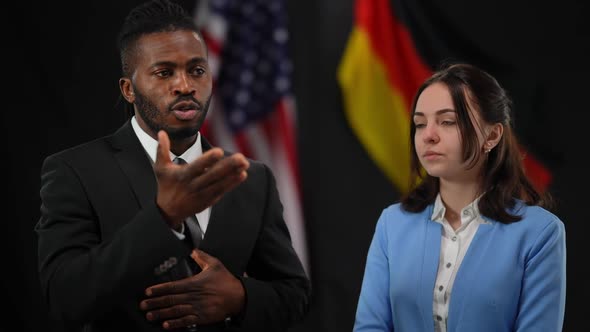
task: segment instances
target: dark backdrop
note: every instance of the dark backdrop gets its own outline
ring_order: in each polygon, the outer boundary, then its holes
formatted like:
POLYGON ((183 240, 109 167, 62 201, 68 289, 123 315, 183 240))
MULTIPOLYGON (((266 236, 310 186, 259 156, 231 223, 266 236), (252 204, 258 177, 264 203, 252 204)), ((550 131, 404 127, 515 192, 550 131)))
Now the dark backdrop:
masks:
MULTIPOLYGON (((76 2, 18 3, 16 22, 5 27, 4 54, 5 107, 2 111, 3 170, 5 186, 3 223, 7 225, 2 234, 2 288, 7 308, 0 331, 59 331, 59 327, 48 319, 40 294, 36 271, 36 240, 32 229, 39 216, 39 169, 44 156, 59 150, 112 132, 125 120, 122 110, 117 107, 119 67, 115 43, 116 32, 128 10, 141 0, 125 0, 111 3, 102 1, 76 2)), ((311 315, 296 331, 338 332, 351 330, 366 254, 375 223, 382 209, 399 198, 395 189, 372 163, 345 122, 335 73, 352 23, 352 0, 289 0, 292 52, 295 68, 294 84, 299 120, 298 128, 304 207, 308 233, 314 294, 311 315)), ((566 223, 568 258, 568 286, 565 331, 582 331, 587 324, 588 277, 581 270, 588 262, 588 226, 587 161, 589 148, 588 97, 588 25, 583 19, 588 13, 585 3, 568 0, 549 4, 533 3, 516 7, 507 0, 497 1, 489 8, 478 8, 468 0, 438 1, 442 13, 455 20, 459 29, 483 29, 495 52, 514 55, 515 63, 526 67, 527 77, 498 76, 514 91, 529 91, 534 83, 533 107, 518 116, 517 128, 524 140, 552 171, 555 180, 550 189, 558 201, 557 213, 566 223), (524 28, 527 33, 505 33, 511 29, 516 32, 524 28)), ((194 3, 182 2, 191 10, 194 3)))

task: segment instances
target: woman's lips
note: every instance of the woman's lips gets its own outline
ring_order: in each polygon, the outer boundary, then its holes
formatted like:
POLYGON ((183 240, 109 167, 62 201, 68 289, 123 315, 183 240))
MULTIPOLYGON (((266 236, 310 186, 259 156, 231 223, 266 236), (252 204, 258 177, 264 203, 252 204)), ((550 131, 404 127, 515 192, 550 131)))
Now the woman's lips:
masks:
POLYGON ((424 159, 429 160, 435 160, 440 158, 441 156, 442 158, 442 154, 437 153, 433 152, 428 152, 423 155, 423 157, 424 159))

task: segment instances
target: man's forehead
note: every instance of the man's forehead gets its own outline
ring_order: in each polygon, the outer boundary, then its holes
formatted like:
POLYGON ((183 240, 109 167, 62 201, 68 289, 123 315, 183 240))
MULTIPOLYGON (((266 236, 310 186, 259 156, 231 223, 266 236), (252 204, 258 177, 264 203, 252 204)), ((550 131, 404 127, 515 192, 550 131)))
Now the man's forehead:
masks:
POLYGON ((171 31, 166 31, 147 33, 139 37, 137 41, 137 46, 146 48, 150 47, 166 47, 164 46, 176 47, 189 45, 195 47, 205 48, 206 45, 202 37, 197 32, 190 30, 175 30, 171 31))
POLYGON ((206 58, 207 56, 206 46, 202 38, 196 33, 192 31, 174 31, 170 32, 160 32, 147 34, 139 38, 136 47, 137 55, 144 57, 164 57, 177 56, 180 54, 184 54, 185 56, 206 58))

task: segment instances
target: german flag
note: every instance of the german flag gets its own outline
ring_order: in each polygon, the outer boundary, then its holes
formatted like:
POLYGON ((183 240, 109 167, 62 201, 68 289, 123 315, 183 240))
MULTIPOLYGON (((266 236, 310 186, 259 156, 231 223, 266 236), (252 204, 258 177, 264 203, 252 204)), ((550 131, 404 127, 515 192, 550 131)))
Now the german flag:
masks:
MULTIPOLYGON (((478 52, 481 48, 476 45, 471 45, 467 39, 456 35, 436 18, 436 12, 417 7, 414 1, 364 0, 356 0, 353 27, 338 72, 338 80, 343 93, 345 115, 353 131, 372 159, 402 194, 409 190, 410 180, 410 107, 415 93, 424 80, 428 78, 439 63, 446 60, 461 60, 478 65, 483 68, 490 67, 482 64, 492 63, 496 60, 478 52), (426 13, 433 13, 430 18, 426 13)), ((543 192, 551 181, 551 174, 541 163, 523 149, 524 162, 527 174, 535 186, 543 192)))

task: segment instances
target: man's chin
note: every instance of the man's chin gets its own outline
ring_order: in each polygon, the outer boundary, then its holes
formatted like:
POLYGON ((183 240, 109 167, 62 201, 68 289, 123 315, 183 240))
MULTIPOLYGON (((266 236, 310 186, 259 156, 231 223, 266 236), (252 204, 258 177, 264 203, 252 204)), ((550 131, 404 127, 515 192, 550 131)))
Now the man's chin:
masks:
POLYGON ((196 136, 198 132, 198 128, 192 127, 188 128, 168 128, 166 131, 168 135, 171 140, 182 140, 196 136))

